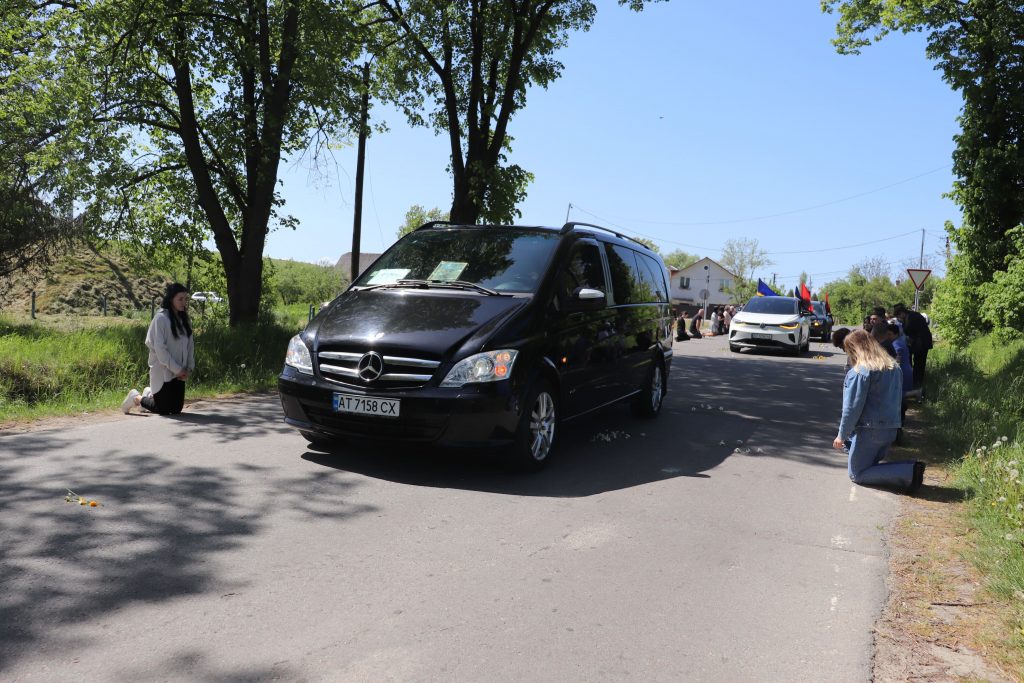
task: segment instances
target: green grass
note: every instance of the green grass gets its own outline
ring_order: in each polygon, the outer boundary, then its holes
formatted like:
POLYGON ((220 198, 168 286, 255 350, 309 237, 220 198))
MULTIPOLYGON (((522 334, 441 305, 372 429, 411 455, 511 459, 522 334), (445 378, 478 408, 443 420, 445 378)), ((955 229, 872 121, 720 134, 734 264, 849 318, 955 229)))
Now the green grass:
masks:
MULTIPOLYGON (((129 388, 141 388, 148 383, 147 349, 144 344, 148 321, 124 318, 62 317, 29 322, 0 317, 0 423, 116 408, 129 388)), ((220 318, 196 319, 196 369, 188 384, 187 397, 195 398, 242 392, 267 390, 275 386, 289 338, 305 324, 307 308, 299 315, 292 311, 283 311, 269 322, 252 326, 228 327, 220 318)))
POLYGON ((930 400, 927 405, 930 440, 951 463, 951 471, 957 484, 968 492, 970 516, 977 535, 972 560, 988 577, 988 589, 1001 600, 1015 607, 1015 620, 1006 636, 1011 647, 1024 651, 1024 428, 1024 342, 1006 343, 985 336, 961 352, 937 347, 929 357, 928 389, 930 400))

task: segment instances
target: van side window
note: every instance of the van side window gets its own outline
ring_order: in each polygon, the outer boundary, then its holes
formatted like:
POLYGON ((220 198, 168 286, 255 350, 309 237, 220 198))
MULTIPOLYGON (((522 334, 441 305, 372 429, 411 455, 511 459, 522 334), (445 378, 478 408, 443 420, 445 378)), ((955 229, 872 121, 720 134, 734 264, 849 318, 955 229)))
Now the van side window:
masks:
POLYGON ((636 272, 635 260, 631 250, 605 243, 605 248, 611 274, 613 289, 614 304, 624 304, 639 303, 641 299, 638 287, 638 278, 636 272))
POLYGON ((562 275, 560 293, 565 301, 571 300, 574 294, 581 288, 587 288, 599 290, 607 294, 607 291, 599 248, 595 244, 587 243, 577 243, 573 248, 562 275))
POLYGON ((645 254, 636 253, 638 263, 642 273, 646 274, 646 279, 654 296, 647 301, 658 302, 667 302, 665 277, 663 269, 656 260, 645 254))

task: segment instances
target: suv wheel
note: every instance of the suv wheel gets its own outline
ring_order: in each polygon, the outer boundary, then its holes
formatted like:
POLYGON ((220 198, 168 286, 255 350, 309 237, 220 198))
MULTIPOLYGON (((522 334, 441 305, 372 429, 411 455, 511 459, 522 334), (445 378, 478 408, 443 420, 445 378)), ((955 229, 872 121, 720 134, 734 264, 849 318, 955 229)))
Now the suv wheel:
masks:
POLYGON ((653 360, 647 378, 641 391, 632 404, 634 414, 638 416, 652 418, 659 414, 663 402, 666 385, 666 380, 661 361, 653 360))
POLYGON ((546 464, 555 441, 556 431, 558 424, 558 407, 553 388, 549 382, 542 379, 528 395, 518 427, 511 454, 517 465, 527 470, 534 471, 542 469, 546 464))

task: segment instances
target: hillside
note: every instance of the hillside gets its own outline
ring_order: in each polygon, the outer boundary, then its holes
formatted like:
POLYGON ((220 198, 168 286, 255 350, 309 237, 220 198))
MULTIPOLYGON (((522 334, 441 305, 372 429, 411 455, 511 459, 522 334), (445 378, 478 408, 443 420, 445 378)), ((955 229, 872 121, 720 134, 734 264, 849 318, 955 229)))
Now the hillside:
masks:
MULTIPOLYGON (((174 280, 185 281, 185 273, 172 273, 125 256, 118 243, 112 242, 102 246, 80 245, 47 269, 33 268, 0 280, 0 312, 27 316, 31 310, 31 293, 36 291, 36 312, 43 315, 102 315, 105 297, 108 315, 126 315, 136 311, 148 311, 154 301, 158 304, 167 283, 174 280)), ((265 294, 272 305, 318 303, 336 296, 348 282, 337 268, 309 263, 268 258, 266 268, 269 288, 265 294)), ((218 291, 222 296, 227 292, 217 256, 211 254, 193 269, 193 286, 197 289, 218 291)))
POLYGON ((89 245, 77 247, 46 270, 34 268, 0 279, 0 311, 21 314, 30 313, 32 291, 36 291, 36 308, 38 313, 50 315, 73 314, 102 315, 105 296, 109 315, 122 315, 131 311, 148 309, 152 301, 161 297, 169 276, 133 265, 119 255, 114 247, 98 248, 89 245))

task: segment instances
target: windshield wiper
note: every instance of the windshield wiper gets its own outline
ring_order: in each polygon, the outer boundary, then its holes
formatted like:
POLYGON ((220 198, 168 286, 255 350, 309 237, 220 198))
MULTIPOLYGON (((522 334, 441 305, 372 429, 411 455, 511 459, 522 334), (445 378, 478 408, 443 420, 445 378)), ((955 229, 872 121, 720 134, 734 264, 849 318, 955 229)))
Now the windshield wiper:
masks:
POLYGON ((507 296, 507 295, 497 291, 472 282, 459 280, 433 280, 411 279, 402 279, 397 281, 397 285, 412 286, 426 288, 433 286, 440 287, 448 287, 472 290, 492 296, 507 296))

